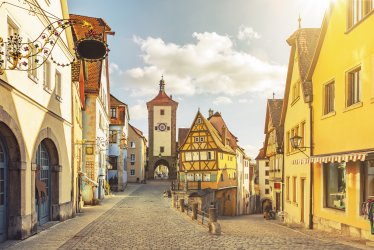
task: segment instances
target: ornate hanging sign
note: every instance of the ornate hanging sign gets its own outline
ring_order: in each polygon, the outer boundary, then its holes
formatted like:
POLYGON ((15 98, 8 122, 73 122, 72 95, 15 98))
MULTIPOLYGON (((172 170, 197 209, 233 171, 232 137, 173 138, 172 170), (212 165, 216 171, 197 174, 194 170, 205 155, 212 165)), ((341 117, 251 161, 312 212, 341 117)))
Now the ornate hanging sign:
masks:
POLYGON ((7 41, 0 37, 0 74, 3 74, 7 70, 30 71, 37 69, 44 64, 46 60, 50 57, 52 62, 59 66, 64 67, 69 66, 76 60, 75 58, 69 62, 59 62, 54 59, 52 55, 52 52, 57 42, 64 30, 75 25, 80 25, 83 27, 88 27, 88 31, 85 35, 85 37, 78 40, 75 47, 76 57, 81 60, 92 62, 96 61, 100 61, 106 58, 109 52, 108 45, 103 39, 101 34, 95 32, 92 25, 86 21, 71 19, 60 19, 48 25, 34 41, 28 41, 24 42, 22 37, 15 33, 7 38, 7 41))

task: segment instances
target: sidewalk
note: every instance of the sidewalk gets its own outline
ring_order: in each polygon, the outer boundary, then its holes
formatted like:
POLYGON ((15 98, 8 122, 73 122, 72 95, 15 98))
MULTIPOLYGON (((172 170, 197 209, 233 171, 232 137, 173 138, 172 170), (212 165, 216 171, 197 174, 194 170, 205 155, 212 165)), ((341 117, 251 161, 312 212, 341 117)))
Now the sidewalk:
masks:
POLYGON ((83 208, 83 213, 79 213, 74 218, 61 222, 49 222, 51 226, 35 235, 23 240, 10 240, 0 244, 0 249, 56 249, 63 245, 67 241, 73 237, 84 228, 114 206, 123 199, 142 186, 141 184, 128 184, 124 192, 118 192, 104 199, 100 205, 94 206, 88 206, 83 208))
POLYGON ((266 220, 266 222, 271 224, 275 224, 281 227, 287 228, 304 235, 324 241, 335 242, 343 244, 349 246, 361 249, 373 249, 368 246, 369 244, 370 246, 371 241, 355 237, 342 235, 337 233, 323 231, 316 229, 308 229, 296 224, 292 225, 289 225, 282 222, 278 220, 266 220))

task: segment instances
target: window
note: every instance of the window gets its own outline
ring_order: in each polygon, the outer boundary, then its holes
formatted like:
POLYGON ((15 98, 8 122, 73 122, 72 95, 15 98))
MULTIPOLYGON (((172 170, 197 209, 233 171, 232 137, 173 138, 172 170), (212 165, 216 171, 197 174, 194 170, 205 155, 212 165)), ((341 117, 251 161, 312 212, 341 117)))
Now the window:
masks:
POLYGON ((194 137, 194 142, 199 142, 199 137, 194 137))
POLYGON ((372 0, 349 0, 349 4, 348 9, 349 7, 349 13, 348 28, 352 27, 358 23, 363 19, 363 17, 373 10, 374 4, 372 0))
POLYGON ((290 194, 289 196, 290 192, 290 178, 288 175, 286 178, 286 200, 289 201, 290 199, 290 194))
POLYGON ((116 118, 117 117, 116 112, 116 108, 111 108, 111 118, 116 118))
POLYGON ((266 161, 265 164, 266 167, 269 167, 269 161, 266 161))
POLYGON ((201 151, 200 154, 200 160, 207 160, 207 156, 208 152, 204 151, 201 151))
POLYGON ((192 156, 191 152, 186 152, 185 155, 185 161, 191 161, 192 160, 192 156))
POLYGON ((213 160, 214 158, 214 152, 210 151, 208 151, 208 160, 213 160))
POLYGON ((200 142, 204 142, 204 137, 200 137, 200 142))
POLYGON ((296 81, 298 82, 295 82, 292 88, 292 100, 293 102, 296 101, 296 100, 299 96, 300 85, 300 81, 296 81))
POLYGON ((134 162, 135 160, 135 154, 131 154, 130 157, 131 162, 134 162))
POLYGON ((194 181, 194 174, 192 173, 188 173, 187 176, 187 181, 194 181))
POLYGON ((130 171, 130 175, 133 176, 135 175, 135 169, 131 169, 130 171))
POLYGON ((14 22, 9 19, 8 20, 8 37, 12 36, 16 36, 14 35, 19 34, 19 31, 17 27, 14 23, 14 22))
POLYGON ((295 176, 293 176, 293 197, 292 201, 296 203, 297 201, 297 189, 296 191, 297 187, 297 177, 295 176))
POLYGON ((160 109, 160 115, 165 115, 165 110, 164 109, 160 109))
POLYGON ((202 174, 198 173, 196 174, 195 175, 195 181, 202 181, 202 174))
POLYGON ((265 176, 269 176, 269 171, 267 169, 265 172, 265 176))
POLYGON ((55 93, 59 100, 63 99, 61 98, 62 94, 62 88, 61 84, 62 86, 61 79, 61 74, 60 72, 56 70, 55 75, 55 93))
POLYGON ((119 157, 115 156, 109 156, 109 162, 112 167, 112 170, 117 170, 117 158, 119 157))
POLYGON ((110 130, 109 133, 109 143, 117 143, 117 131, 113 130, 110 130))
POLYGON ((162 145, 160 148, 160 153, 164 153, 164 147, 162 145))
POLYGON ((331 113, 329 112, 333 112, 335 109, 335 84, 334 82, 330 82, 324 86, 324 112, 323 112, 325 115, 331 113))
POLYGON ((265 179, 265 184, 268 185, 269 183, 269 179, 265 179))
POLYGON ((269 189, 265 189, 265 194, 269 194, 269 189))
POLYGON ((200 124, 202 123, 201 118, 197 118, 197 122, 195 123, 200 124))
POLYGON ((51 90, 51 82, 50 84, 51 79, 49 78, 51 78, 50 74, 51 70, 51 64, 47 59, 43 65, 43 85, 45 89, 51 90))
POLYGON ((360 191, 361 197, 360 204, 361 204, 374 196, 374 189, 372 188, 372 184, 374 181, 374 160, 370 160, 361 163, 360 176, 360 185, 361 183, 360 191))
POLYGON ((325 203, 326 207, 339 209, 341 210, 345 210, 346 192, 346 166, 345 162, 341 163, 323 163, 324 178, 325 196, 325 203))
POLYGON ((361 72, 361 68, 360 67, 348 73, 347 95, 347 107, 351 106, 352 105, 361 101, 361 75, 360 77, 361 72))
MULTIPOLYGON (((36 60, 37 60, 36 56, 32 56, 28 57, 28 77, 34 80, 35 82, 37 79, 37 64, 36 60)), ((37 50, 36 48, 30 40, 29 42, 29 48, 31 55, 35 55, 37 54, 37 50)))
POLYGON ((199 156, 199 152, 192 152, 192 160, 199 160, 200 159, 199 156))
POLYGON ((135 142, 131 141, 130 143, 130 147, 133 148, 135 148, 135 142))
POLYGON ((204 174, 203 180, 209 182, 210 180, 210 174, 204 174))

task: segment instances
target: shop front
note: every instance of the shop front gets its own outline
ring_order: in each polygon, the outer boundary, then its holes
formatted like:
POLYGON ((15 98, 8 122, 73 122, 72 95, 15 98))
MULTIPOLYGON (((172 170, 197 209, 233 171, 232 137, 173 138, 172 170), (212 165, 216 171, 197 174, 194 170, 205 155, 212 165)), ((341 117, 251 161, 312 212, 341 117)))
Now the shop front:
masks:
POLYGON ((374 156, 373 152, 365 152, 361 153, 349 153, 342 155, 337 155, 318 157, 312 157, 311 160, 314 165, 314 228, 329 231, 338 231, 343 234, 362 237, 363 238, 369 238, 371 233, 370 222, 368 218, 370 212, 367 208, 367 202, 374 198, 374 156))

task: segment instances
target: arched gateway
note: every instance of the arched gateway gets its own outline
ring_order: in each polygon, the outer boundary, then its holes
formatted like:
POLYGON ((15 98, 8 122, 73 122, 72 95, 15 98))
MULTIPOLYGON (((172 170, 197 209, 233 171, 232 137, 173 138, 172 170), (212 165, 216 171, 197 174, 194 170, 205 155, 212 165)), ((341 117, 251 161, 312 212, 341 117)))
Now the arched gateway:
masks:
POLYGON ((156 173, 156 179, 159 178, 158 172, 162 178, 162 174, 166 171, 165 166, 167 169, 169 179, 176 179, 176 161, 177 157, 176 148, 176 114, 178 103, 166 94, 165 89, 165 83, 162 77, 159 85, 160 87, 158 95, 153 99, 147 103, 148 115, 149 140, 148 151, 148 162, 147 175, 149 180, 155 178, 155 171, 156 173), (158 171, 161 169, 161 173, 158 171))

